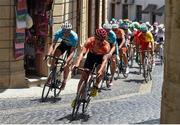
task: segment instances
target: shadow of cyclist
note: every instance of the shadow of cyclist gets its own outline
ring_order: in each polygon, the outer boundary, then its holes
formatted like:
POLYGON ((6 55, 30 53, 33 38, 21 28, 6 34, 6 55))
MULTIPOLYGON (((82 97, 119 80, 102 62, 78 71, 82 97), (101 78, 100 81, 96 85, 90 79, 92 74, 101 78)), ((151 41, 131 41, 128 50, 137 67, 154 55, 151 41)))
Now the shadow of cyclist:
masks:
POLYGON ((51 97, 49 98, 45 99, 47 100, 42 100, 41 98, 35 99, 30 100, 33 101, 37 101, 41 103, 49 103, 47 102, 55 103, 59 101, 61 101, 62 98, 61 97, 57 97, 55 98, 51 97))
POLYGON ((78 113, 76 117, 74 118, 73 119, 71 114, 70 114, 61 118, 56 120, 57 121, 61 121, 65 119, 69 120, 69 124, 70 123, 74 121, 78 121, 81 120, 81 122, 87 122, 89 120, 90 116, 90 115, 83 113, 78 113))

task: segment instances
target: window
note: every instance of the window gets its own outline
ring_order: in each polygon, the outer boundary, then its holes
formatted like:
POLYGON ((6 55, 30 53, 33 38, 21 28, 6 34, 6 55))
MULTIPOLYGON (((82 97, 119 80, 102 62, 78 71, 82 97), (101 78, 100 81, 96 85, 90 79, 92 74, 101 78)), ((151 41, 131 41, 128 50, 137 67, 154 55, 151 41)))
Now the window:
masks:
POLYGON ((137 21, 140 21, 142 18, 142 6, 141 5, 137 5, 136 8, 136 15, 137 21))
POLYGON ((126 19, 128 18, 128 5, 123 4, 125 5, 123 5, 123 9, 122 13, 123 17, 121 18, 126 19))

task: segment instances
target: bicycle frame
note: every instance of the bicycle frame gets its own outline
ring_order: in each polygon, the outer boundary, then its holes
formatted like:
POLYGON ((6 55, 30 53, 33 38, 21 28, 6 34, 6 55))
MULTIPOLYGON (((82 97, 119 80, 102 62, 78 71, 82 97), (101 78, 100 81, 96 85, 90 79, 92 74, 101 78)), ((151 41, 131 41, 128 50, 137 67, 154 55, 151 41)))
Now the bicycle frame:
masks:
POLYGON ((67 52, 63 59, 61 58, 56 57, 48 55, 50 56, 47 56, 51 59, 55 59, 55 65, 53 66, 51 66, 49 75, 48 76, 46 83, 44 85, 42 93, 42 98, 41 96, 42 101, 45 101, 47 98, 49 94, 50 89, 51 91, 54 90, 54 97, 55 99, 58 95, 59 97, 60 91, 61 79, 60 76, 63 70, 63 68, 65 64, 65 59, 67 56, 67 52), (46 92, 45 93, 46 87, 48 87, 48 91, 46 92), (58 75, 59 77, 60 79, 58 79, 58 75), (57 65, 60 64, 60 66, 57 65), (59 69, 57 68, 60 67, 59 69), (50 81, 50 85, 49 83, 50 81))

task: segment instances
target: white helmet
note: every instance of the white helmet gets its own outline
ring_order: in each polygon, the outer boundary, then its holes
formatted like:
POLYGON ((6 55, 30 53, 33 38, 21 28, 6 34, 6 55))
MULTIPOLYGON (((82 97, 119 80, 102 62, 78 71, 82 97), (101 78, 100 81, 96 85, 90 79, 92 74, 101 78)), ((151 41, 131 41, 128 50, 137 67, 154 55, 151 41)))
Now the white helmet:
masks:
POLYGON ((145 26, 151 27, 151 24, 148 22, 144 23, 147 25, 145 26))
POLYGON ((160 24, 158 27, 163 29, 164 28, 164 24, 160 24))
POLYGON ((119 27, 119 25, 117 24, 112 24, 112 29, 120 28, 119 27))
POLYGON ((104 23, 103 26, 104 29, 108 29, 111 30, 112 29, 112 25, 109 23, 104 23))
POLYGON ((67 30, 71 30, 72 29, 72 25, 70 23, 66 22, 62 24, 61 28, 67 30))

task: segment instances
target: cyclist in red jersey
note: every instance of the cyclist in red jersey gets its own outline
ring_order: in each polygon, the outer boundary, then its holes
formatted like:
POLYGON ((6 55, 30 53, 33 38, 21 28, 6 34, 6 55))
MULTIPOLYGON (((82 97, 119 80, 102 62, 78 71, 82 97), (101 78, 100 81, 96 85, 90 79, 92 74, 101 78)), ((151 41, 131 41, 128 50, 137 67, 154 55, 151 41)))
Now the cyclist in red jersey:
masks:
MULTIPOLYGON (((105 29, 99 28, 101 29, 96 29, 96 33, 95 36, 88 38, 81 51, 76 63, 75 64, 73 70, 75 67, 79 67, 81 61, 84 55, 88 52, 87 57, 85 61, 84 68, 87 69, 92 70, 95 63, 98 70, 97 71, 97 77, 96 82, 92 89, 91 94, 92 97, 96 96, 98 93, 98 86, 103 76, 105 68, 105 66, 107 62, 107 58, 103 58, 104 56, 110 52, 110 46, 109 42, 105 40, 107 36, 107 33, 105 29)), ((84 81, 87 79, 88 79, 89 74, 87 72, 83 72, 80 79, 77 90, 78 93, 79 88, 83 82, 84 81)), ((72 105, 73 108, 74 104, 75 100, 73 100, 72 105)))

